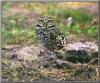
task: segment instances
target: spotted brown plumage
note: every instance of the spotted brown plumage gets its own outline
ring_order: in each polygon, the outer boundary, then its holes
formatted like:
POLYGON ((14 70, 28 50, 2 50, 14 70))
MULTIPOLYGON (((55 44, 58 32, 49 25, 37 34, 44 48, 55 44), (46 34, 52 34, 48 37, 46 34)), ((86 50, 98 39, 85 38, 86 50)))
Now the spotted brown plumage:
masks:
POLYGON ((50 50, 58 50, 62 48, 66 41, 65 42, 65 37, 63 33, 61 31, 56 25, 52 17, 48 16, 42 16, 44 17, 39 17, 36 21, 35 25, 36 33, 40 41, 43 43, 44 47, 45 47, 50 50))

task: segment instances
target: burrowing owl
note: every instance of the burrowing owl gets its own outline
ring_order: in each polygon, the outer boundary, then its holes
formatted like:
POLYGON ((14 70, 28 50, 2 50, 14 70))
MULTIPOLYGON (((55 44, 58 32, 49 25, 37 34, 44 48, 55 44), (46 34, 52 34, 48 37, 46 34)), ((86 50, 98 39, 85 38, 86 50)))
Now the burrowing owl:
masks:
POLYGON ((56 25, 52 17, 48 16, 42 16, 44 17, 39 17, 36 21, 35 25, 36 31, 36 33, 39 39, 47 49, 52 50, 58 50, 62 48, 66 41, 65 40, 65 36, 64 35, 56 25))

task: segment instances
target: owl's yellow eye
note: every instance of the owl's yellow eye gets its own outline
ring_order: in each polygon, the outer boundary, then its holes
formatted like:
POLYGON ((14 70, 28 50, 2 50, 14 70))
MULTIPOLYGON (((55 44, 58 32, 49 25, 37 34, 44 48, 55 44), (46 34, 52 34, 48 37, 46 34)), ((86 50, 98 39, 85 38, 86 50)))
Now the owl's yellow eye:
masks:
POLYGON ((53 20, 52 19, 48 19, 47 23, 48 22, 52 22, 53 20))
POLYGON ((41 22, 44 22, 42 21, 44 20, 40 19, 41 22))

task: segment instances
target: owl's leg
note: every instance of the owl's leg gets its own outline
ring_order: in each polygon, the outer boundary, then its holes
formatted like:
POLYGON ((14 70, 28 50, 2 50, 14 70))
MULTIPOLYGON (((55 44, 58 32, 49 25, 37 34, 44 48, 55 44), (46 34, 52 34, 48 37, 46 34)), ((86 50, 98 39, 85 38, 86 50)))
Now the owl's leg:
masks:
POLYGON ((46 48, 44 49, 45 51, 43 63, 43 65, 46 69, 46 67, 50 67, 55 66, 55 65, 57 58, 55 55, 55 53, 51 51, 46 48))
POLYGON ((46 55, 44 55, 46 60, 48 61, 52 61, 52 60, 56 59, 55 53, 52 51, 46 48, 44 48, 45 54, 46 55))

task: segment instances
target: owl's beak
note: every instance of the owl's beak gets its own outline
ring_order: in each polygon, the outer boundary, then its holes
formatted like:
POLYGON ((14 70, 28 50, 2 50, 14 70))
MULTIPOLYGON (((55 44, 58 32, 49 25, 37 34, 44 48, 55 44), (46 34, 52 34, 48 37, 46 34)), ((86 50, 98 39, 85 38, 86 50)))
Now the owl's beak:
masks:
POLYGON ((44 29, 47 27, 42 27, 44 29))

